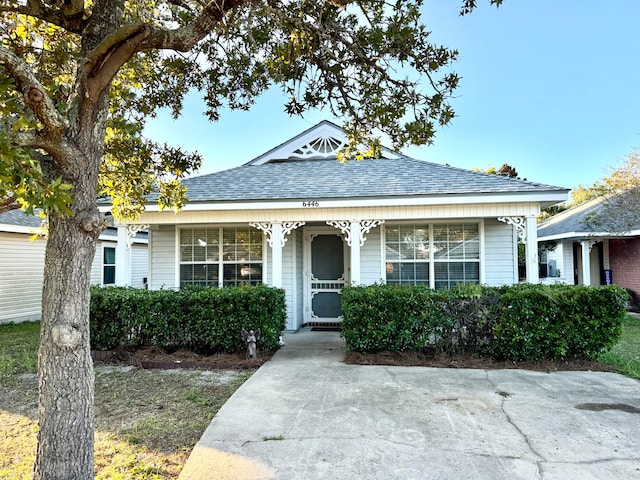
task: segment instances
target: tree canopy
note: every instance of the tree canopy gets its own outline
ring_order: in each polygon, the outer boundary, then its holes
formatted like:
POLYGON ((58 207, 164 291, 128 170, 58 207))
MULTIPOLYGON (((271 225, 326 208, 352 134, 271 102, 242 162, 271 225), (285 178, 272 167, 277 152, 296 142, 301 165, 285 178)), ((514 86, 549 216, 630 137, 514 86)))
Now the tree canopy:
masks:
MULTIPOLYGON (((62 2, 4 0, 0 5, 4 25, 0 55, 0 155, 0 209, 42 207, 68 213, 72 184, 64 181, 56 166, 64 141, 87 100, 95 101, 101 91, 109 90, 100 192, 114 198, 114 214, 131 218, 141 211, 141 202, 152 187, 161 189, 161 205, 179 207, 185 198, 177 179, 199 167, 200 156, 154 143, 141 136, 146 118, 153 117, 158 108, 170 108, 175 116, 179 115, 185 94, 192 88, 202 91, 205 114, 215 122, 225 107, 247 110, 261 93, 274 84, 281 87, 287 98, 284 108, 293 115, 327 104, 334 115, 345 119, 345 127, 352 140, 343 155, 351 158, 365 142, 374 154, 379 145, 374 132, 389 134, 395 147, 432 143, 437 126, 447 125, 455 115, 448 101, 461 79, 449 68, 458 52, 430 42, 429 32, 420 20, 421 1, 276 1, 138 1, 104 0, 87 3, 80 0, 62 2)), ((476 6, 475 0, 464 0, 460 14, 470 13, 476 6)))
MULTIPOLYGON (((616 166, 610 168, 610 174, 597 182, 589 188, 581 188, 577 190, 577 195, 584 194, 585 201, 602 196, 602 206, 588 215, 585 220, 586 226, 593 231, 603 231, 613 233, 625 233, 631 230, 640 229, 640 150, 636 149, 616 166)), ((572 192, 572 203, 581 198, 572 192)))
MULTIPOLYGON (((342 118, 350 141, 343 153, 344 158, 377 153, 380 133, 388 135, 395 148, 432 143, 437 128, 448 124, 455 115, 449 102, 461 79, 450 69, 458 51, 433 43, 419 13, 423 0, 95 0, 0 0, 0 211, 22 207, 28 214, 41 207, 48 215, 49 234, 45 260, 39 364, 39 430, 34 478, 91 478, 93 469, 93 372, 89 349, 89 277, 97 239, 106 222, 96 205, 100 195, 111 196, 114 217, 136 218, 150 189, 158 189, 160 207, 178 208, 185 202, 185 191, 178 180, 199 167, 200 156, 149 141, 143 135, 144 122, 160 108, 168 108, 178 116, 186 93, 193 89, 202 91, 204 113, 214 122, 225 108, 248 110, 256 98, 270 86, 279 86, 286 97, 284 108, 291 114, 302 115, 306 110, 326 105, 335 116, 342 118)), ((469 14, 476 6, 476 0, 461 0, 460 14, 469 14)), ((499 5, 503 0, 489 0, 490 4, 499 5)))

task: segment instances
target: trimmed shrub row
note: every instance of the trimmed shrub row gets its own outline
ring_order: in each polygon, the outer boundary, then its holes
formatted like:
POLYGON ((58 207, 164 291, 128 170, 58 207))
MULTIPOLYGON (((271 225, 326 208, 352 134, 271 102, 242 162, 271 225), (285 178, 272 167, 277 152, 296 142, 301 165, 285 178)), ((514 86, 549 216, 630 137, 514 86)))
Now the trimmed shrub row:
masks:
POLYGON ((410 287, 390 285, 345 288, 342 293, 342 306, 343 314, 342 333, 348 349, 370 354, 382 350, 458 353, 476 353, 514 361, 567 358, 593 358, 616 343, 619 337, 628 297, 626 290, 616 286, 598 287, 523 284, 514 286, 492 287, 469 286, 452 290, 434 290, 421 286, 410 287))
POLYGON ((245 348, 241 338, 241 329, 261 329, 260 349, 277 350, 279 336, 285 327, 286 311, 284 290, 259 285, 252 287, 247 286, 222 288, 192 287, 179 291, 165 290, 144 290, 121 287, 92 287, 90 313, 92 350, 112 350, 121 345, 142 346, 157 346, 168 349, 185 349, 199 353, 235 353, 245 348))

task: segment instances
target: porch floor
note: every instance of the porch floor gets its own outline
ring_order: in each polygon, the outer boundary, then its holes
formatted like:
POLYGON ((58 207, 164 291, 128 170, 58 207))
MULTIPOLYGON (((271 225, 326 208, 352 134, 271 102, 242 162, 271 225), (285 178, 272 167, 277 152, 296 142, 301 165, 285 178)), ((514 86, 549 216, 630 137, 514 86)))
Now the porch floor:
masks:
POLYGON ((344 339, 340 337, 340 332, 334 331, 314 331, 309 327, 304 327, 293 333, 284 333, 283 338, 285 345, 279 349, 277 353, 271 359, 272 362, 298 362, 321 363, 338 363, 343 361, 345 356, 344 339))

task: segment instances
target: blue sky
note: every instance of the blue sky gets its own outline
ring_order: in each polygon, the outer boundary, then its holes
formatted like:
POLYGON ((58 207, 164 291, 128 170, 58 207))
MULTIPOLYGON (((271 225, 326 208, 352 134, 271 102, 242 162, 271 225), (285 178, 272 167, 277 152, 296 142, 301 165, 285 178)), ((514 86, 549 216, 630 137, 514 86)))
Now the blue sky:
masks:
MULTIPOLYGON (((459 0, 426 0, 422 15, 434 41, 459 50, 460 56, 453 68, 463 79, 452 104, 457 116, 449 126, 439 130, 433 146, 411 147, 402 152, 415 158, 465 168, 485 168, 508 163, 516 168, 521 177, 534 181, 570 188, 579 184, 590 185, 608 173, 608 167, 616 164, 640 145, 640 61, 637 22, 640 17, 640 0, 508 0, 498 9, 488 6, 488 0, 479 0, 479 8, 470 16, 458 17, 459 0)), ((342 122, 322 111, 308 112, 304 118, 290 117, 283 111, 284 99, 278 90, 271 90, 261 97, 249 112, 224 111, 219 122, 211 123, 202 114, 202 104, 198 95, 189 96, 182 116, 175 122, 166 111, 149 123, 145 132, 151 138, 200 152, 205 160, 199 174, 209 173, 241 165, 324 119, 342 122)))

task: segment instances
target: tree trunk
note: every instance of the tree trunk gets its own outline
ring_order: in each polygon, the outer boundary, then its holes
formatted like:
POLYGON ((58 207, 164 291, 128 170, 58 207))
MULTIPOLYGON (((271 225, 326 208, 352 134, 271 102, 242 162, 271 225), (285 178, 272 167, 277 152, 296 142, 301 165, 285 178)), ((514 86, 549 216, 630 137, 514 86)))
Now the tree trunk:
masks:
POLYGON ((39 425, 37 455, 34 470, 34 479, 50 480, 91 479, 94 475, 93 447, 94 415, 93 409, 94 391, 93 363, 90 354, 89 331, 90 276, 91 266, 95 251, 95 237, 82 229, 76 216, 63 218, 52 214, 49 226, 49 237, 46 250, 40 349, 39 354, 39 425))

